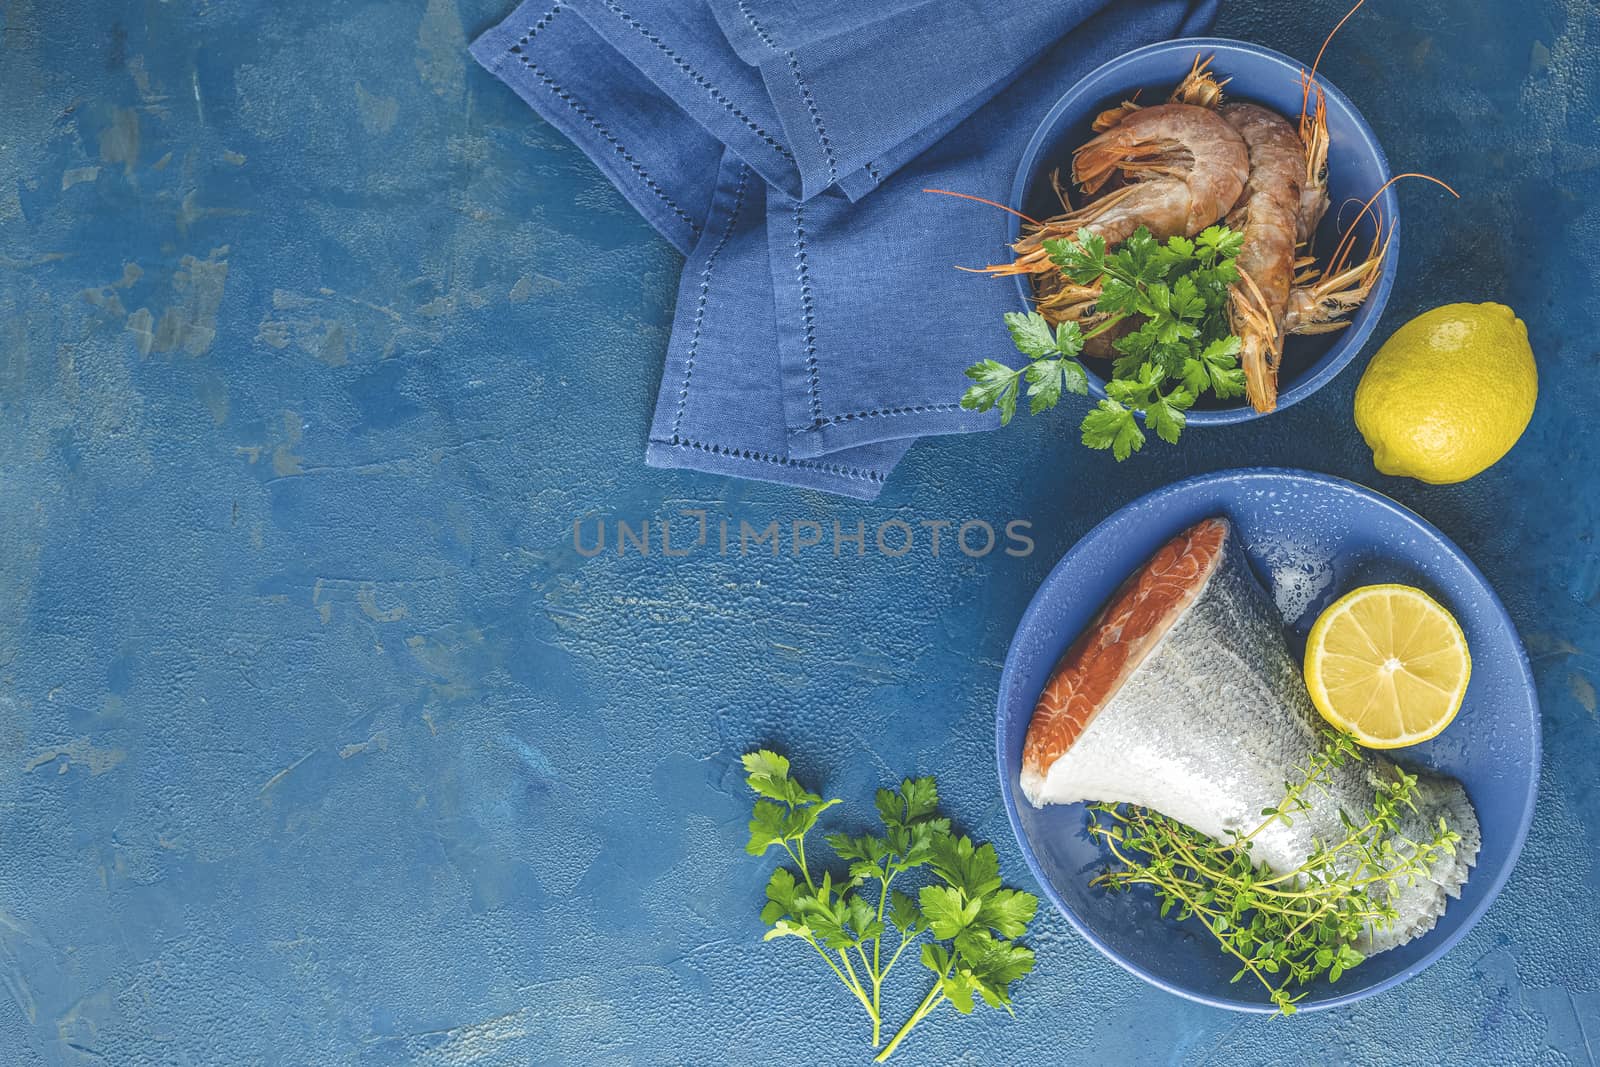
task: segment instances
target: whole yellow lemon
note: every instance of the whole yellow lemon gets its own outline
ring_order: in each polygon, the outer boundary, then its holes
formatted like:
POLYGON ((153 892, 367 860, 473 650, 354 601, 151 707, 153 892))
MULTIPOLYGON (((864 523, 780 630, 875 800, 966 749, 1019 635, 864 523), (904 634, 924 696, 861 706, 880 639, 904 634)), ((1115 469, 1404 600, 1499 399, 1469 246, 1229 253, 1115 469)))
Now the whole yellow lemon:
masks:
POLYGON ((1355 394, 1355 424, 1374 454, 1374 464, 1381 473, 1411 477, 1433 484, 1459 483, 1480 473, 1504 456, 1520 437, 1531 419, 1537 395, 1537 372, 1525 325, 1509 307, 1496 303, 1444 305, 1417 316, 1394 333, 1370 361, 1355 394))

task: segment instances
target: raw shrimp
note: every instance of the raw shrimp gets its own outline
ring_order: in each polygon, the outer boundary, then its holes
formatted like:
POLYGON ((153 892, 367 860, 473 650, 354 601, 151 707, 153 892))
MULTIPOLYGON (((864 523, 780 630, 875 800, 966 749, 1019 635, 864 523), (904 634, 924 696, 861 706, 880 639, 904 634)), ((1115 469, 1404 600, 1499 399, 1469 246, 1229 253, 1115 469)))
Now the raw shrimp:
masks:
POLYGON ((1189 104, 1170 103, 1131 111, 1120 122, 1080 147, 1074 155, 1073 177, 1088 193, 1098 193, 1114 175, 1131 182, 1078 210, 1045 221, 1013 245, 1015 262, 987 267, 986 272, 997 275, 1044 273, 1055 269, 1042 243, 1049 239, 1074 237, 1082 228, 1103 237, 1108 246, 1119 244, 1143 225, 1159 240, 1178 234, 1193 235, 1220 219, 1238 199, 1249 174, 1248 150, 1237 132, 1213 110, 1189 104))
POLYGON ((1231 293, 1229 312, 1231 328, 1241 341, 1240 362, 1245 374, 1247 397, 1258 411, 1267 412, 1275 409, 1278 368, 1282 353, 1285 316, 1295 275, 1297 234, 1302 201, 1303 146, 1293 126, 1278 114, 1253 103, 1228 103, 1219 110, 1222 117, 1238 132, 1249 150, 1249 178, 1242 197, 1227 218, 1227 225, 1243 235, 1235 265, 1241 277, 1231 293))
MULTIPOLYGON (((1258 411, 1267 412, 1276 408, 1278 374, 1285 336, 1327 333, 1349 326, 1348 316, 1363 304, 1380 276, 1387 249, 1381 219, 1375 218, 1375 234, 1366 259, 1351 266, 1348 261, 1354 246, 1355 223, 1335 250, 1325 272, 1316 271, 1311 256, 1296 259, 1296 246, 1314 231, 1328 207, 1325 158, 1327 139, 1319 90, 1315 112, 1301 124, 1313 139, 1305 143, 1283 118, 1257 105, 1233 103, 1222 106, 1222 114, 1239 130, 1250 149, 1251 171, 1245 194, 1226 222, 1244 235, 1236 264, 1241 276, 1230 298, 1230 326, 1241 341, 1240 364, 1245 373, 1247 397, 1258 411)), ((1362 208, 1362 216, 1370 211, 1382 189, 1362 208)))
MULTIPOLYGON (((1329 140, 1327 131, 1325 94, 1315 80, 1316 72, 1314 67, 1309 73, 1302 71, 1302 109, 1298 126, 1298 137, 1304 148, 1304 173, 1300 183, 1301 202, 1297 220, 1297 241, 1302 244, 1308 243, 1329 206, 1327 187, 1327 156, 1329 140)), ((1191 71, 1169 96, 1169 102, 1189 104, 1215 110, 1223 105, 1223 88, 1232 79, 1218 79, 1209 69, 1212 58, 1197 55, 1191 71)), ((1142 108, 1134 98, 1100 113, 1092 123, 1092 129, 1100 133, 1112 128, 1142 108)), ((1322 45, 1324 51, 1332 37, 1322 45)))

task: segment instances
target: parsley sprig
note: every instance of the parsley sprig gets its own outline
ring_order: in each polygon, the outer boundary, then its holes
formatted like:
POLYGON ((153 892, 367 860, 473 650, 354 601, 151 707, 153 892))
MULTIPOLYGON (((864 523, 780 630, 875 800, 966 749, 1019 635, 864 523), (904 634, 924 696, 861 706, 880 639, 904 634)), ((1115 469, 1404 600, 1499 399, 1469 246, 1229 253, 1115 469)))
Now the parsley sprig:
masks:
POLYGON ((1063 322, 1053 332, 1044 317, 1037 313, 1007 312, 1004 319, 1015 347, 1033 362, 1016 370, 992 359, 986 359, 968 368, 964 373, 976 383, 968 388, 961 401, 962 408, 984 411, 999 406, 1003 426, 1015 416, 1020 380, 1027 380, 1030 415, 1055 406, 1063 391, 1086 395, 1089 388, 1085 368, 1076 360, 1083 348, 1084 338, 1077 322, 1063 322))
POLYGON ((1247 833, 1238 831, 1220 842, 1169 817, 1132 805, 1092 804, 1087 832, 1107 847, 1115 864, 1093 881, 1116 892, 1151 885, 1165 917, 1175 910, 1178 921, 1196 917, 1241 965, 1233 980, 1252 975, 1263 985, 1281 1014, 1289 1015, 1305 994, 1294 990, 1324 974, 1333 982, 1365 959, 1353 946, 1366 928, 1384 929, 1399 916, 1391 899, 1415 879, 1425 877, 1442 853, 1452 854, 1461 836, 1442 820, 1428 839, 1412 840, 1399 831, 1402 812, 1415 809, 1418 777, 1401 771, 1375 788, 1374 801, 1360 816, 1338 813, 1346 836, 1337 842, 1321 842, 1299 868, 1281 875, 1251 858, 1251 841, 1276 822, 1292 825, 1294 816, 1312 808, 1312 792, 1323 792, 1334 768, 1344 765, 1358 751, 1352 735, 1331 733, 1297 779, 1286 783, 1283 800, 1261 812, 1265 820, 1247 833))
POLYGON ((1095 325, 1085 334, 1077 322, 1063 322, 1053 330, 1042 314, 1015 312, 1004 315, 1013 344, 1030 362, 1018 369, 989 358, 970 366, 965 373, 973 381, 960 400, 964 409, 982 411, 999 408, 1003 426, 1015 415, 1021 384, 1026 381, 1031 415, 1056 406, 1063 392, 1087 394, 1089 381, 1079 360, 1085 341, 1132 319, 1139 325, 1112 343, 1117 353, 1104 398, 1085 416, 1080 429, 1085 446, 1111 450, 1119 462, 1142 447, 1146 439, 1135 413, 1143 412, 1145 424, 1167 443, 1176 443, 1186 423, 1186 413, 1206 391, 1224 400, 1244 393, 1244 374, 1237 364, 1241 341, 1229 332, 1227 305, 1229 289, 1239 278, 1235 263, 1243 235, 1224 226, 1212 226, 1193 238, 1174 236, 1160 243, 1143 226, 1112 252, 1103 239, 1085 228, 1073 239, 1046 240, 1043 244, 1052 261, 1075 286, 1100 286, 1095 325))
POLYGON ((961 1014, 971 1014, 978 1000, 1011 1013, 1010 985, 1032 970, 1033 950, 1017 943, 1037 910, 1035 896, 1002 887, 995 849, 952 832, 949 819, 939 815, 937 786, 933 777, 904 779, 897 790, 879 789, 874 797, 882 833, 828 834, 825 841, 848 866, 848 876, 839 878, 808 859, 804 842, 823 811, 841 802, 810 792, 789 775, 789 760, 765 749, 742 756, 749 786, 761 797, 754 804, 747 853, 758 856, 776 846, 783 849, 799 873, 780 866, 770 876, 761 918, 769 928, 765 939, 793 937, 808 943, 865 1010, 871 1022, 873 1048, 881 1045, 884 983, 907 949, 920 941, 918 960, 933 976, 932 987, 876 1058, 886 1060, 916 1025, 947 1001, 961 1014), (896 934, 892 952, 883 941, 891 926, 896 934), (914 895, 906 890, 914 878, 922 883, 914 895))

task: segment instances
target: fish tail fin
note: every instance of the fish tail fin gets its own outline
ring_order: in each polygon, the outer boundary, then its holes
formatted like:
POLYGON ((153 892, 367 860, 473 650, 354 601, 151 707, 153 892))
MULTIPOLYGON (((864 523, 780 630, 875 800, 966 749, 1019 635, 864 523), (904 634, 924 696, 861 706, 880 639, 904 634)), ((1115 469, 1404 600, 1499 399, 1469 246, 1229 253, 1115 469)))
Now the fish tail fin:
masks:
POLYGON ((1391 899, 1399 915, 1388 927, 1368 930, 1355 947, 1367 955, 1400 945, 1433 929, 1451 899, 1458 899, 1481 847, 1481 832, 1475 811, 1463 787, 1454 780, 1418 772, 1415 814, 1402 821, 1401 831, 1416 840, 1430 840, 1441 821, 1461 838, 1454 845, 1454 852, 1441 852, 1425 877, 1420 877, 1413 885, 1402 887, 1391 899))

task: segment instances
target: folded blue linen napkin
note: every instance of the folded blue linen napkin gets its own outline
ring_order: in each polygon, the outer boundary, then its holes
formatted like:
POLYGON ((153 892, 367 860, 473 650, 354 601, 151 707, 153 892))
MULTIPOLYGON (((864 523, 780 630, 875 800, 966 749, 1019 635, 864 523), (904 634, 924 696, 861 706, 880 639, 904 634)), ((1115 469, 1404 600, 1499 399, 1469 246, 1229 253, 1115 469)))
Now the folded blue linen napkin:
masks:
POLYGON ((653 226, 687 257, 646 462, 798 485, 871 500, 915 436, 992 428, 998 417, 959 410, 965 365, 1009 347, 998 316, 1015 301, 1009 282, 960 274, 952 266, 1003 259, 1005 224, 1000 212, 923 193, 934 186, 1005 201, 1022 148, 1045 112, 1075 81, 1117 54, 1161 38, 1204 32, 1214 15, 1216 0, 882 0, 560 0, 530 0, 472 45, 473 56, 581 147, 653 226))

